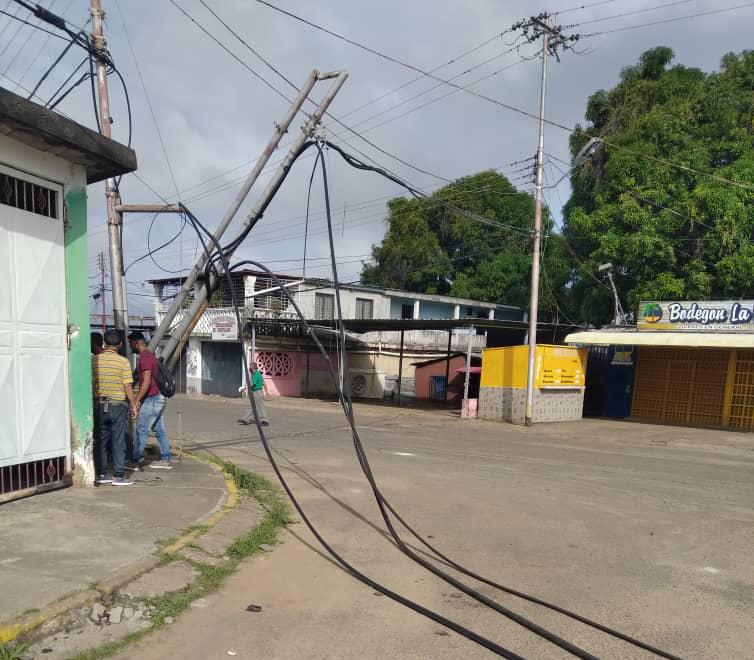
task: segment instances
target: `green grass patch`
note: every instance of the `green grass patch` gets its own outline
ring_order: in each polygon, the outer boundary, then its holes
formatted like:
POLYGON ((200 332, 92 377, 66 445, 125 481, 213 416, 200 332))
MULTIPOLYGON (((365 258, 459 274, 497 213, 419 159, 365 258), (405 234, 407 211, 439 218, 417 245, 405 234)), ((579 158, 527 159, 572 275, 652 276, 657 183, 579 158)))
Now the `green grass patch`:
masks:
MULTIPOLYGON (((181 592, 142 600, 143 604, 156 608, 151 618, 154 625, 148 629, 133 633, 117 641, 81 653, 70 660, 100 660, 116 654, 148 634, 166 625, 165 620, 169 617, 175 618, 189 607, 192 602, 215 591, 228 576, 232 574, 243 559, 260 552, 262 544, 275 544, 280 529, 290 521, 290 509, 279 490, 267 479, 229 463, 224 463, 213 458, 207 458, 232 476, 239 491, 256 499, 265 510, 265 515, 256 527, 230 545, 225 551, 230 560, 217 566, 195 561, 190 562, 199 572, 198 578, 181 592)), ((164 561, 171 561, 181 557, 173 555, 163 555, 164 561)), ((0 652, 0 660, 18 660, 17 656, 3 656, 0 652)), ((193 528, 207 530, 206 526, 198 525, 193 528)))
POLYGON ((0 660, 22 660, 25 651, 27 647, 23 645, 12 642, 10 643, 0 645, 0 660))

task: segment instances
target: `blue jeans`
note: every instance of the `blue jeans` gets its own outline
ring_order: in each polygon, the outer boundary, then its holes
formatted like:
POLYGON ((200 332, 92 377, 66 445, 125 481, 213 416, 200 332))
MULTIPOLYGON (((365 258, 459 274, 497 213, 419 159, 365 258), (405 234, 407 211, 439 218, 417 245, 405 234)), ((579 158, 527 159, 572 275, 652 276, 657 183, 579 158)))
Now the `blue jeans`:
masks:
POLYGON ((97 400, 94 407, 95 434, 94 451, 94 458, 97 475, 104 475, 108 473, 108 458, 112 456, 113 472, 116 477, 123 477, 125 465, 125 432, 128 414, 128 405, 124 402, 107 401, 97 400))
POLYGON ((136 442, 134 448, 133 460, 138 463, 143 457, 150 429, 154 430, 156 436, 160 446, 162 460, 169 461, 171 457, 169 442, 164 423, 163 414, 165 407, 165 398, 161 393, 153 396, 146 397, 141 404, 138 421, 136 428, 136 442))

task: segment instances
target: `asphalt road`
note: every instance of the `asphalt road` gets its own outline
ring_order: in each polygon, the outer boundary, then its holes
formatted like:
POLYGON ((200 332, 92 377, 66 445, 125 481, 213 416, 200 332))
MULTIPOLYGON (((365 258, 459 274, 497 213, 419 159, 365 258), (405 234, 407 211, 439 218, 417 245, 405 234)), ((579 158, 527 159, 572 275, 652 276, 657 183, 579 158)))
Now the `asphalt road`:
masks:
MULTIPOLYGON (((356 416, 375 472, 387 498, 429 540, 454 559, 495 580, 566 607, 685 658, 754 659, 754 439, 746 434, 590 420, 525 429, 504 424, 460 420, 445 412, 409 411, 361 404, 356 416)), ((247 561, 201 609, 189 609, 174 624, 122 654, 122 658, 281 658, 437 659, 494 657, 491 653, 363 586, 326 558, 305 525, 293 524, 275 551, 247 561), (259 614, 245 611, 251 603, 263 606, 259 614)), ((272 424, 269 435, 287 479, 319 530, 355 567, 398 592, 461 623, 530 660, 573 657, 466 596, 404 557, 388 540, 365 478, 361 475, 341 413, 332 403, 287 399, 269 403, 272 424)), ((235 424, 243 409, 241 402, 214 398, 176 398, 169 403, 169 423, 181 409, 187 446, 211 452, 269 476, 270 470, 254 428, 235 424)), ((538 606, 476 584, 480 591, 603 659, 649 658, 653 656, 538 606)))

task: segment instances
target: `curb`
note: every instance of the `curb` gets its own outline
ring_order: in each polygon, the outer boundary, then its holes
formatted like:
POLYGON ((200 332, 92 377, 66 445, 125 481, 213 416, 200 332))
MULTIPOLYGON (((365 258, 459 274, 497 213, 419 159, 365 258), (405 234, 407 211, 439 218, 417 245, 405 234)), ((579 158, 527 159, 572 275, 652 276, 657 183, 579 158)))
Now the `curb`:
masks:
MULTIPOLYGON (((98 582, 97 587, 78 592, 45 606, 33 614, 19 617, 0 626, 0 645, 12 642, 74 609, 85 607, 102 597, 110 595, 121 587, 161 564, 160 555, 177 553, 207 530, 194 530, 183 535, 171 545, 159 550, 158 556, 151 555, 119 569, 98 582)), ((209 529, 218 524, 223 517, 238 506, 239 493, 233 477, 214 463, 184 451, 177 452, 198 462, 212 466, 223 474, 227 496, 224 503, 216 510, 208 515, 198 518, 194 524, 200 524, 209 529)))

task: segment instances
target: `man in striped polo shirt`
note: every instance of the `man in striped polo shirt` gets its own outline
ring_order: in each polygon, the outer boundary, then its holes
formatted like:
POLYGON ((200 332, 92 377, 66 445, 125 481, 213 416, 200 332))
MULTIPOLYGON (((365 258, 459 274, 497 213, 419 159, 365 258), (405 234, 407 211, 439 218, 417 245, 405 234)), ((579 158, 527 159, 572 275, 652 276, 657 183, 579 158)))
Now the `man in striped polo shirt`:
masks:
POLYGON ((94 458, 98 484, 111 483, 115 486, 133 485, 133 481, 125 477, 125 432, 129 410, 134 418, 138 413, 138 403, 133 391, 131 368, 127 359, 118 353, 123 341, 118 330, 108 330, 104 336, 104 350, 93 357, 94 413, 95 429, 94 458), (112 478, 108 472, 108 456, 112 456, 113 472, 112 478))

